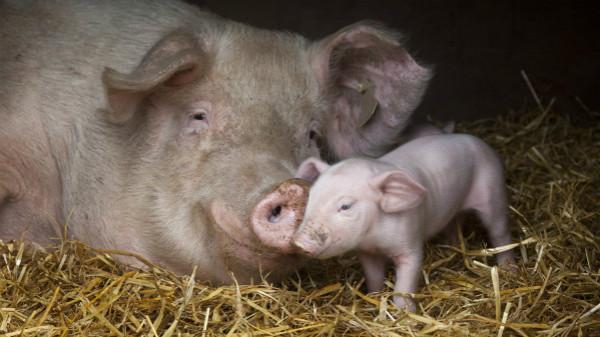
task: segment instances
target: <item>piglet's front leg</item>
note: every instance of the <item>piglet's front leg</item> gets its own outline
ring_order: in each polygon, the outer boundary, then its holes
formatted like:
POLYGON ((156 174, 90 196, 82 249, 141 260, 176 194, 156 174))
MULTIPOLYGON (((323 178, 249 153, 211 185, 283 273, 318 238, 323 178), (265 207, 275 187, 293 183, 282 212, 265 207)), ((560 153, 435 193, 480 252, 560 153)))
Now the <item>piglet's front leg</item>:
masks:
POLYGON ((365 276, 368 291, 369 293, 382 291, 384 287, 385 277, 385 263, 386 261, 384 256, 369 253, 365 252, 360 252, 359 257, 365 276))
MULTIPOLYGON (((417 290, 419 281, 423 255, 422 249, 412 250, 404 254, 392 257, 395 268, 396 279, 395 282, 394 292, 409 293, 413 293, 417 290)), ((411 298, 398 295, 394 295, 394 303, 398 308, 407 310, 411 312, 416 312, 416 304, 411 298)))

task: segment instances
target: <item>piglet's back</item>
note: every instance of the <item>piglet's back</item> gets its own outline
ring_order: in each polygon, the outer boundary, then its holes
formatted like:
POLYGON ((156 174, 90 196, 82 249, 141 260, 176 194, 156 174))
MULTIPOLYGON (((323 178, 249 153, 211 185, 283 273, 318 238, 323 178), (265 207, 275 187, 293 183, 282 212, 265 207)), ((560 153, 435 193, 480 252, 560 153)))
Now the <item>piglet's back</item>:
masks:
MULTIPOLYGON (((425 137, 416 139, 401 146, 380 158, 380 161, 386 162, 406 171, 423 184, 431 197, 429 201, 433 203, 433 199, 456 202, 458 207, 461 200, 466 197, 474 183, 483 177, 487 179, 492 178, 498 181, 504 181, 502 163, 493 149, 477 137, 465 134, 446 134, 425 137)), ((429 205, 434 208, 438 205, 429 205)))
POLYGON ((455 216, 458 211, 471 208, 470 200, 474 197, 483 200, 490 192, 501 193, 504 179, 501 161, 494 151, 481 140, 473 136, 462 134, 447 134, 424 137, 416 139, 381 157, 380 161, 389 163, 407 172, 427 189, 427 195, 425 205, 428 223, 426 237, 430 237, 435 234, 455 216))
POLYGON ((473 164, 471 160, 476 160, 481 159, 485 161, 489 160, 496 161, 498 157, 493 149, 477 137, 466 134, 439 134, 415 139, 401 146, 379 158, 381 161, 390 163, 395 165, 403 163, 413 163, 420 166, 433 167, 445 166, 454 162, 458 162, 464 164, 473 164))

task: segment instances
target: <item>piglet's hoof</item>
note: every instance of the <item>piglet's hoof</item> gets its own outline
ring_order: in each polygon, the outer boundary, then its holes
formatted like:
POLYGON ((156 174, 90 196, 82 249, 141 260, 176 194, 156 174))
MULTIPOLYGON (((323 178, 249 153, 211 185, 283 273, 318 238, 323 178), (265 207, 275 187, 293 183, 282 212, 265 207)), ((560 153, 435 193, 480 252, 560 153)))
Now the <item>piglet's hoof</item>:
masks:
POLYGON ((310 186, 308 182, 304 180, 295 178, 284 181, 255 206, 251 218, 251 222, 254 233, 264 245, 278 250, 283 253, 293 253, 295 249, 291 244, 291 240, 296 230, 302 221, 307 200, 310 186))
POLYGON ((397 308, 401 310, 404 309, 410 312, 416 312, 416 305, 414 301, 410 298, 405 297, 401 296, 394 296, 394 297, 393 301, 397 308))

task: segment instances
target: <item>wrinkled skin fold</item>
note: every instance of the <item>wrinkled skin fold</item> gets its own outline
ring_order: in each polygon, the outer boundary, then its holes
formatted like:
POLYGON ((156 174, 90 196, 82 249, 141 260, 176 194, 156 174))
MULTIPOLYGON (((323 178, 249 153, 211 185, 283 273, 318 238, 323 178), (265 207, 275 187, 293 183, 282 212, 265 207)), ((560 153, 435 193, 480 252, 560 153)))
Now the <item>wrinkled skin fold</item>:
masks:
MULTIPOLYGON (((231 282, 231 271, 242 283, 258 276, 260 270, 276 279, 296 266, 296 256, 257 237, 252 222, 293 226, 301 215, 306 187, 287 182, 303 159, 324 152, 337 159, 358 155, 378 155, 396 141, 424 92, 431 73, 414 60, 399 41, 397 34, 372 23, 356 23, 316 42, 295 34, 264 30, 229 21, 177 1, 86 1, 64 0, 49 3, 42 1, 0 1, 0 228, 0 239, 23 239, 47 246, 65 235, 97 247, 133 251, 177 273, 188 273, 197 265, 199 279, 221 283, 231 282)), ((137 265, 137 261, 121 257, 122 262, 137 265)))

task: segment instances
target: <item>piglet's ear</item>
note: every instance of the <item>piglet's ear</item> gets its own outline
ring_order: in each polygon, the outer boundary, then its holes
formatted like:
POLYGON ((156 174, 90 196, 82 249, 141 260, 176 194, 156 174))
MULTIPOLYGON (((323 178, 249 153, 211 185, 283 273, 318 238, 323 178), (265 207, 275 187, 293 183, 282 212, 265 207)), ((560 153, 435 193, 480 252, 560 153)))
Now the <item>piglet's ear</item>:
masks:
POLYGON ((327 142, 333 153, 340 159, 356 155, 379 156, 395 143, 413 111, 420 102, 431 75, 430 70, 420 66, 402 46, 398 38, 398 34, 372 23, 362 22, 345 28, 315 44, 313 51, 313 66, 321 89, 330 100, 332 105, 327 117, 327 142))
POLYGON ((203 73, 207 65, 207 58, 199 43, 199 39, 190 32, 176 31, 162 38, 145 56, 137 67, 131 73, 122 73, 110 68, 105 69, 103 75, 103 81, 106 91, 107 98, 110 108, 108 117, 111 122, 119 124, 127 121, 134 115, 143 99, 155 89, 161 85, 175 87, 187 84, 199 78, 203 73))
POLYGON ((403 172, 398 170, 394 170, 383 173, 375 177, 370 181, 370 185, 377 190, 381 192, 380 207, 385 213, 394 213, 414 208, 421 204, 424 198, 426 192, 425 188, 403 172))
POLYGON ((295 173, 295 178, 298 178, 313 182, 320 176, 320 174, 329 169, 330 165, 323 161, 314 157, 311 157, 302 162, 298 169, 296 175, 295 173))

